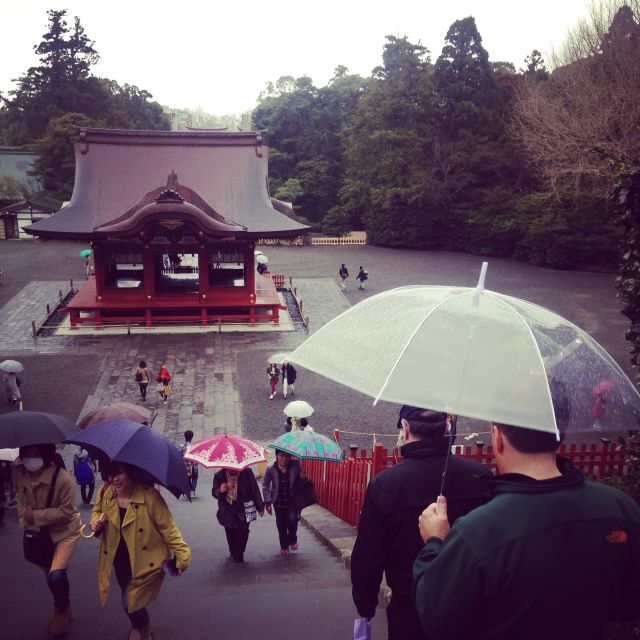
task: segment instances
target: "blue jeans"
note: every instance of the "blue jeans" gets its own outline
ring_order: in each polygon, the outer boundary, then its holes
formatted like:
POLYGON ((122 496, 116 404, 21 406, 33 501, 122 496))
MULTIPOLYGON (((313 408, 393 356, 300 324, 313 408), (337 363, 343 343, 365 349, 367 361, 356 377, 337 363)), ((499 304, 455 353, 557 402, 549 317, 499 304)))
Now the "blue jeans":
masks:
POLYGON ((298 511, 292 506, 284 508, 274 505, 275 514, 281 549, 288 549, 290 545, 297 543, 298 511))

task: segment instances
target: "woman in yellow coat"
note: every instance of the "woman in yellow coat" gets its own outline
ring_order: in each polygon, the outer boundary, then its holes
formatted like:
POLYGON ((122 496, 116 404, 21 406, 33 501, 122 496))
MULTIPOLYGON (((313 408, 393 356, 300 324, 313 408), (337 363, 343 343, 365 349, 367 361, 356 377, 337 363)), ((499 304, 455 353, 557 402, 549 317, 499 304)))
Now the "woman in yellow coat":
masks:
POLYGON ((191 555, 190 547, 186 544, 164 500, 154 488, 135 481, 135 466, 119 463, 110 463, 107 475, 109 483, 102 492, 94 507, 90 527, 95 534, 103 536, 100 547, 98 580, 101 605, 105 603, 109 591, 112 566, 122 593, 122 604, 132 626, 128 640, 146 640, 153 637, 149 629, 150 623, 146 606, 157 597, 164 577, 163 564, 175 555, 175 572, 178 576, 188 568, 191 555))

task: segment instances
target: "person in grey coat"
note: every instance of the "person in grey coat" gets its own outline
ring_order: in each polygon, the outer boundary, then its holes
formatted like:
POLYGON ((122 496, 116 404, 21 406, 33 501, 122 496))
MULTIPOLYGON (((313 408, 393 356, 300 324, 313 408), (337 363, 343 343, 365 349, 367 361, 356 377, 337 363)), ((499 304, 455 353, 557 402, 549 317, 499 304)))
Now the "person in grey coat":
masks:
POLYGON ((292 494, 295 483, 299 477, 305 477, 297 460, 292 459, 291 455, 281 450, 276 450, 276 462, 267 468, 263 480, 263 498, 267 512, 271 515, 275 509, 276 524, 279 537, 281 555, 288 555, 290 550, 298 550, 297 531, 299 514, 292 502, 292 494))
POLYGON ((3 379, 5 383, 8 402, 15 404, 21 400, 21 395, 19 386, 18 382, 18 378, 16 373, 6 373, 5 371, 3 379))

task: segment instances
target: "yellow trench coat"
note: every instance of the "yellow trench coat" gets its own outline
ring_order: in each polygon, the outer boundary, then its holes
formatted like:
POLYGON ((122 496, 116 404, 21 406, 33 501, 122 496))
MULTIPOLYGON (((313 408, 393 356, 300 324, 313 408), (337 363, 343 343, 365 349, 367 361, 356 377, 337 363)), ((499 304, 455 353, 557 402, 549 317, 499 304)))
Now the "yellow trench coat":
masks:
MULTIPOLYGON (((157 597, 164 577, 163 562, 175 554, 176 558, 176 567, 183 570, 188 567, 191 556, 191 549, 185 542, 163 498, 153 487, 136 483, 131 501, 122 523, 122 534, 129 553, 132 572, 132 578, 129 590, 128 605, 129 612, 134 612, 146 606, 157 597)), ((109 487, 93 508, 93 517, 99 517, 102 512, 108 523, 102 532, 99 560, 98 583, 101 606, 105 604, 108 595, 114 557, 120 541, 121 534, 119 508, 113 487, 109 487)))

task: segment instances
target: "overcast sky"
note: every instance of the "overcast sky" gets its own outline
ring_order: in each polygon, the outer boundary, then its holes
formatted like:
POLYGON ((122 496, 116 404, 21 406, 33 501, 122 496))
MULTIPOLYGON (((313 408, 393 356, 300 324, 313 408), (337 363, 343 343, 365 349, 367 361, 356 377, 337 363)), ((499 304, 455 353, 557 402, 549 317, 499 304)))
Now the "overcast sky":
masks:
POLYGON ((16 0, 2 4, 3 31, 0 41, 0 93, 12 89, 12 81, 37 62, 33 49, 46 31, 47 9, 67 9, 71 24, 77 14, 102 58, 93 69, 94 74, 148 90, 158 102, 174 107, 201 108, 210 113, 220 115, 250 110, 267 83, 285 75, 309 75, 317 86, 325 86, 337 65, 347 66, 351 72, 367 76, 380 62, 386 35, 407 36, 412 43, 420 42, 431 51, 434 62, 440 53, 448 27, 456 20, 473 15, 491 60, 509 61, 521 68, 524 59, 535 47, 546 54, 552 46, 559 45, 578 19, 587 15, 587 0, 382 0, 325 0, 314 2, 300 0, 183 2, 160 0, 111 0, 102 3, 95 0, 16 0))

